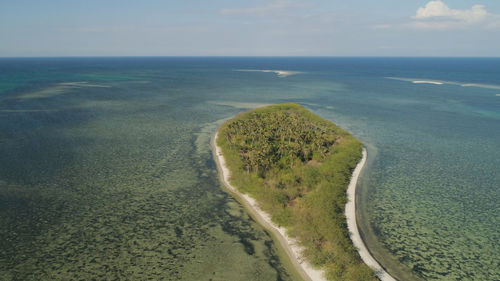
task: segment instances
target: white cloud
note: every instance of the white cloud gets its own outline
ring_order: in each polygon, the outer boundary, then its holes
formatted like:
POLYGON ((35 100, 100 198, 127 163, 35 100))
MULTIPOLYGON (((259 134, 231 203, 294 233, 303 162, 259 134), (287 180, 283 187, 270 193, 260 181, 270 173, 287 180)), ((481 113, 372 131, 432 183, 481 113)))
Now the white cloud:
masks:
POLYGON ((418 9, 416 15, 413 17, 416 19, 450 19, 465 22, 478 22, 486 19, 488 13, 483 5, 475 5, 470 9, 464 10, 450 9, 447 5, 440 1, 431 1, 426 4, 426 6, 418 9))
POLYGON ((431 29, 442 30, 464 28, 475 25, 489 28, 493 28, 499 25, 500 21, 500 16, 489 13, 484 5, 475 5, 468 9, 452 9, 440 0, 428 2, 425 6, 418 9, 415 16, 411 17, 415 20, 408 26, 420 29, 431 29))
POLYGON ((220 12, 223 15, 236 15, 243 14, 256 15, 260 15, 281 10, 302 6, 302 5, 293 0, 275 0, 265 5, 245 8, 231 8, 221 9, 220 12))

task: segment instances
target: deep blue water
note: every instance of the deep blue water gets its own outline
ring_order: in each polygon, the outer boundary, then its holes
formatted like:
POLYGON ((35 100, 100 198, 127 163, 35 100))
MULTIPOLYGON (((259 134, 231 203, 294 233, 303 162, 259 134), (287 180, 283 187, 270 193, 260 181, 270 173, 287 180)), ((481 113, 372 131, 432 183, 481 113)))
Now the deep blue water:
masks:
POLYGON ((292 278, 278 256, 269 236, 245 214, 239 205, 221 190, 209 149, 209 137, 223 119, 260 104, 297 102, 348 130, 368 146, 369 163, 362 177, 359 219, 369 247, 376 257, 394 274, 404 276, 409 272, 425 280, 500 280, 500 149, 500 58, 207 58, 201 57, 153 58, 44 58, 0 59, 0 270, 7 280, 132 277, 140 279, 196 280, 214 278, 229 280, 264 280, 292 278), (282 78, 273 73, 245 70, 285 70, 299 72, 282 78), (413 83, 421 80, 435 83, 413 83))

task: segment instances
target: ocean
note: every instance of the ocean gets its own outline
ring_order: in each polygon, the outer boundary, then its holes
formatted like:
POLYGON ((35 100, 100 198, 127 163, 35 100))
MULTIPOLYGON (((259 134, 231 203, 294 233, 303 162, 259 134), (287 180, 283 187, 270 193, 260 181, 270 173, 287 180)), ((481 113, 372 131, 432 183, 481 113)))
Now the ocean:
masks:
POLYGON ((143 279, 166 280, 291 280, 295 278, 268 233, 252 220, 238 203, 221 188, 209 144, 210 138, 221 123, 239 112, 264 104, 296 102, 349 131, 367 146, 368 162, 360 178, 358 224, 371 252, 392 275, 403 280, 500 280, 500 58, 337 58, 153 57, 96 58, 0 58, 0 280, 143 279))

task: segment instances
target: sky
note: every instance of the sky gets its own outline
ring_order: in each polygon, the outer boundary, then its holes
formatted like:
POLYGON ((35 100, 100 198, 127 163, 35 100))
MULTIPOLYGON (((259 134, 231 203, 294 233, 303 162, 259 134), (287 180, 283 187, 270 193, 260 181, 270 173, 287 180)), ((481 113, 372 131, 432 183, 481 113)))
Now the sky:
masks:
POLYGON ((207 0, 0 0, 0 57, 67 56, 469 56, 500 57, 500 0, 443 0, 439 1, 417 0, 207 0))

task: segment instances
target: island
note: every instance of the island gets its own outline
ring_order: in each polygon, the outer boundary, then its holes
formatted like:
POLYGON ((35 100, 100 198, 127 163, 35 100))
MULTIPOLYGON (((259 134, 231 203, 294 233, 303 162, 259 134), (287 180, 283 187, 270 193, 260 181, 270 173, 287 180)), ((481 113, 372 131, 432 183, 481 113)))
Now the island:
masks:
POLYGON ((348 200, 346 193, 353 172, 362 157, 363 144, 346 131, 295 103, 287 103, 263 107, 242 113, 224 123, 218 130, 214 138, 215 154, 222 180, 229 191, 237 197, 260 223, 274 234, 290 258, 292 263, 303 279, 308 280, 378 280, 375 272, 363 262, 350 238, 345 213, 345 207, 348 200))

